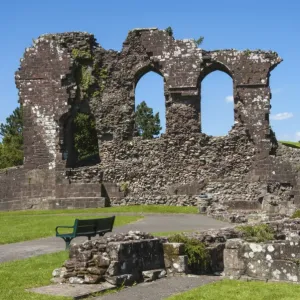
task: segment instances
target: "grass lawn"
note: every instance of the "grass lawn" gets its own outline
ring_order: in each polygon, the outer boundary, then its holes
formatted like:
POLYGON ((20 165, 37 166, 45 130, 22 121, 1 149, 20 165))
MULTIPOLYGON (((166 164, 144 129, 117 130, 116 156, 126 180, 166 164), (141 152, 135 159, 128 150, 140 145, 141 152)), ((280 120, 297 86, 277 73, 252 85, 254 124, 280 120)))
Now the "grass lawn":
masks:
POLYGON ((0 264, 0 299, 3 300, 62 300, 73 299, 68 297, 58 297, 36 294, 25 291, 25 289, 29 288, 42 286, 50 284, 51 274, 54 269, 60 267, 67 258, 68 252, 63 251, 58 253, 43 255, 27 259, 4 263, 0 264))
POLYGON ((97 213, 101 214, 102 213, 145 213, 182 213, 187 214, 194 213, 198 213, 197 207, 187 206, 175 206, 153 205, 137 205, 133 206, 125 206, 111 207, 101 208, 81 209, 47 210, 34 210, 20 211, 4 212, 0 212, 0 218, 3 215, 34 215, 61 214, 97 213))
POLYGON ((231 280, 224 280, 219 282, 213 283, 188 291, 187 292, 169 297, 168 300, 215 300, 219 299, 226 300, 295 300, 300 299, 300 285, 284 283, 268 283, 252 281, 253 282, 247 282, 231 280))
POLYGON ((284 141, 279 141, 280 143, 286 146, 294 148, 300 148, 300 143, 298 142, 284 141))
MULTIPOLYGON (((6 244, 52 236, 55 236, 55 230, 56 226, 61 225, 74 225, 75 216, 61 215, 54 215, 50 216, 44 215, 34 215, 22 214, 22 211, 18 214, 14 212, 12 213, 9 212, 0 214, 0 244, 6 244)), ((115 222, 115 226, 121 226, 141 219, 141 216, 116 216, 115 222)), ((95 216, 83 216, 80 218, 95 218, 95 216)))

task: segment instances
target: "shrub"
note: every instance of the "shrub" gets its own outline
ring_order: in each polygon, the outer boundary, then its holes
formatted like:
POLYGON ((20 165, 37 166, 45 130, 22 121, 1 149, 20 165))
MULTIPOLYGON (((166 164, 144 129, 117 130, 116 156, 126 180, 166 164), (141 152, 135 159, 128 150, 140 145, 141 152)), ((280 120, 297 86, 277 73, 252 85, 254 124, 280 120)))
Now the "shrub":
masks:
POLYGON ((275 239, 274 238, 274 234, 275 234, 274 230, 270 225, 266 224, 257 224, 259 225, 250 226, 252 225, 241 226, 237 227, 238 230, 242 232, 245 239, 250 241, 259 242, 263 242, 271 240, 275 239))
POLYGON ((194 267, 199 268, 203 270, 206 270, 208 266, 210 260, 208 251, 206 248, 205 244, 194 238, 189 238, 182 234, 176 234, 174 235, 169 237, 168 240, 169 242, 178 243, 184 243, 184 251, 188 258, 188 265, 193 268, 194 267))
POLYGON ((165 30, 168 34, 169 36, 173 36, 173 31, 171 27, 170 26, 165 29, 165 30))

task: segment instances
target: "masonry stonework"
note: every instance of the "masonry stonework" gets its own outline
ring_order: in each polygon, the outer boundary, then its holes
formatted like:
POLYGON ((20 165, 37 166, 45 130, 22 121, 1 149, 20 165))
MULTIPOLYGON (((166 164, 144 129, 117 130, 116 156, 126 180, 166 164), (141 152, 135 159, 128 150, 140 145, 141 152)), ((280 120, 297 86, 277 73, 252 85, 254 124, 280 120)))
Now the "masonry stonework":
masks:
POLYGON ((0 210, 15 209, 69 207, 86 207, 110 205, 145 204, 199 205, 199 194, 206 194, 210 200, 207 211, 216 215, 232 210, 257 211, 288 214, 300 206, 299 150, 291 150, 278 144, 269 123, 271 92, 269 85, 270 73, 282 60, 275 52, 258 50, 254 51, 220 50, 208 51, 198 48, 192 39, 176 40, 166 31, 152 28, 130 30, 120 52, 103 49, 91 34, 79 32, 41 35, 26 51, 16 74, 16 82, 24 112, 24 167, 5 170, 0 173, 0 210), (218 70, 226 73, 233 79, 234 101, 234 123, 228 135, 223 137, 213 137, 201 132, 201 81, 210 73, 218 70), (159 138, 145 140, 137 136, 135 125, 135 88, 140 78, 151 70, 163 76, 166 112, 166 133, 159 138), (92 166, 78 166, 75 159, 71 121, 77 112, 89 113, 95 118, 97 131, 100 161, 92 166), (126 190, 119 189, 125 182, 126 190))

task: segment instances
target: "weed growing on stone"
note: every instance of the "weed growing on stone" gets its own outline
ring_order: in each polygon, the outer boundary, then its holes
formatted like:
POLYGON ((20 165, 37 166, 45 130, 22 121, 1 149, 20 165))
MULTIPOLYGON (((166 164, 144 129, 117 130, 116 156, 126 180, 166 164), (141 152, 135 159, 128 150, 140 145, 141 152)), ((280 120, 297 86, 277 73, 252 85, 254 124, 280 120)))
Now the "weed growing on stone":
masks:
POLYGON ((173 31, 171 27, 170 26, 165 29, 165 30, 168 34, 169 36, 173 36, 173 31))
POLYGON ((292 218, 300 218, 300 210, 296 210, 291 217, 292 218))
POLYGON ((204 39, 203 35, 202 37, 201 35, 198 39, 194 39, 195 44, 198 46, 202 44, 204 39))
POLYGON ((83 59, 92 59, 92 55, 90 51, 86 51, 79 49, 74 49, 76 48, 72 49, 72 53, 71 54, 73 58, 78 60, 83 59))
POLYGON ((243 233, 245 240, 249 241, 258 242, 263 242, 271 240, 275 239, 274 238, 274 233, 275 233, 273 229, 270 225, 266 224, 259 224, 251 226, 253 225, 238 226, 237 229, 243 233))
POLYGON ((207 268, 209 261, 209 255, 204 243, 203 243, 198 240, 194 238, 189 238, 182 234, 176 234, 174 235, 169 237, 168 240, 169 242, 180 243, 184 243, 184 251, 188 258, 188 265, 191 267, 196 266, 201 268, 201 270, 205 270, 207 268))

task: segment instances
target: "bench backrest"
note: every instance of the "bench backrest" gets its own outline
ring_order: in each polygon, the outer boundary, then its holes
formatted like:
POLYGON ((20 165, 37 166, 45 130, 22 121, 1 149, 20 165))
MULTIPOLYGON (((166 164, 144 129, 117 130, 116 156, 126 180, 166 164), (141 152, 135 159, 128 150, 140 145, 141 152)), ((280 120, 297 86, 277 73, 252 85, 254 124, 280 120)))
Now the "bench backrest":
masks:
POLYGON ((80 234, 95 234, 101 232, 110 232, 112 231, 115 218, 115 216, 107 218, 91 219, 80 220, 78 219, 75 220, 74 232, 80 234))

